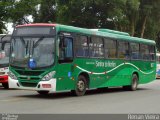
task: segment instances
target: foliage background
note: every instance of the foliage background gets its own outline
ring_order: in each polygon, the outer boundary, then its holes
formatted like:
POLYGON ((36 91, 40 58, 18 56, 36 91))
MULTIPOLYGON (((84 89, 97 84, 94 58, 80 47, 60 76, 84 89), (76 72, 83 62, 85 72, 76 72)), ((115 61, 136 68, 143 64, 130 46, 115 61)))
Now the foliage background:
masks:
POLYGON ((27 16, 32 16, 33 20, 32 22, 37 23, 42 22, 49 23, 47 22, 57 23, 76 26, 78 27, 91 28, 105 28, 122 31, 130 33, 131 36, 141 37, 144 38, 156 40, 158 49, 160 50, 160 0, 0 0, 0 34, 7 32, 5 25, 8 21, 14 23, 14 26, 20 24, 29 23, 30 21, 27 16))

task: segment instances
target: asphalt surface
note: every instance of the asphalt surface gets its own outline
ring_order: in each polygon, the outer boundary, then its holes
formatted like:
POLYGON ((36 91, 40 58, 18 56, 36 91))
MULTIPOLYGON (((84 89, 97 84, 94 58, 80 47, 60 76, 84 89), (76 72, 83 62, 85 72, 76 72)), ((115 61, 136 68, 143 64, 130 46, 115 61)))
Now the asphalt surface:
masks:
POLYGON ((143 85, 139 85, 138 90, 133 92, 131 91, 125 91, 121 88, 110 88, 102 91, 98 90, 93 90, 87 91, 86 95, 81 97, 77 97, 73 96, 70 92, 51 94, 47 96, 42 96, 38 94, 34 91, 20 90, 12 90, 14 89, 7 90, 3 89, 3 88, 0 83, 0 113, 6 113, 21 114, 23 113, 28 114, 32 113, 33 114, 84 114, 110 114, 110 113, 114 114, 129 113, 127 114, 136 113, 142 114, 151 113, 160 113, 160 80, 156 80, 148 84, 143 85))

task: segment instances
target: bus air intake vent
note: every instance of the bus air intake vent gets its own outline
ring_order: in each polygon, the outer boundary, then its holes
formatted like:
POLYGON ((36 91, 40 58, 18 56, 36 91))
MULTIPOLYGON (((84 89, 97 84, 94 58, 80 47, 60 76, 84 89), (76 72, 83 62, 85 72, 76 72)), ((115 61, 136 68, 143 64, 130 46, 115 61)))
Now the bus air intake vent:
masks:
POLYGON ((44 71, 27 71, 19 70, 15 70, 18 74, 22 75, 31 76, 37 76, 41 75, 44 71))
POLYGON ((24 82, 20 82, 22 86, 27 87, 36 87, 38 83, 32 83, 24 82))

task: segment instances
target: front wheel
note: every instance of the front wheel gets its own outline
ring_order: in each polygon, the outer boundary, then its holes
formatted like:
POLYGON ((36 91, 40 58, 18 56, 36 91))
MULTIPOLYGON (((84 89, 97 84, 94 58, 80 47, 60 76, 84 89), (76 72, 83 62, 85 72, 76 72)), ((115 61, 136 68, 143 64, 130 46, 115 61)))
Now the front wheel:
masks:
POLYGON ((50 91, 36 91, 41 95, 47 95, 49 92, 50 91))
POLYGON ((8 83, 2 83, 2 86, 6 89, 10 88, 9 87, 8 83))
POLYGON ((127 86, 123 86, 123 89, 127 90, 136 91, 137 90, 138 82, 138 78, 137 74, 133 74, 132 76, 131 85, 127 86))
POLYGON ((75 95, 78 96, 83 96, 85 94, 87 86, 87 82, 86 78, 82 75, 81 74, 78 78, 78 79, 75 90, 70 91, 75 95))

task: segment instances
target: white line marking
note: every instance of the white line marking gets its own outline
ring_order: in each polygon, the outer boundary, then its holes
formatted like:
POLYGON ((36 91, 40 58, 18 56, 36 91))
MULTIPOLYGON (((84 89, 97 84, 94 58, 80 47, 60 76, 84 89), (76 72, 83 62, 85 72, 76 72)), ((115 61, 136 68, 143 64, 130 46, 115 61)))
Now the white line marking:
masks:
POLYGON ((142 73, 145 74, 151 74, 155 71, 147 72, 145 72, 139 69, 138 67, 131 63, 123 63, 114 68, 108 71, 102 72, 101 73, 93 72, 89 71, 78 66, 76 66, 77 68, 81 70, 91 74, 91 73, 97 75, 101 75, 107 73, 109 73, 124 65, 127 64, 125 65, 130 65, 134 67, 142 73))

